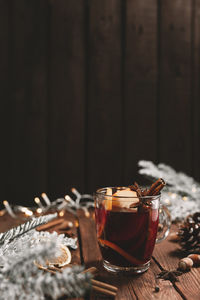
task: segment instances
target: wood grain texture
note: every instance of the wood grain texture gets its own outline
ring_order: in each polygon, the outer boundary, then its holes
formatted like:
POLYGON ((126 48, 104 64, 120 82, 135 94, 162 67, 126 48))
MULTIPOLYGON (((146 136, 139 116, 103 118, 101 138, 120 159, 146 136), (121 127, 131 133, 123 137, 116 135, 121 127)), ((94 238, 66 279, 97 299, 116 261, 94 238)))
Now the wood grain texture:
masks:
POLYGON ((0 55, 0 81, 1 85, 0 92, 1 107, 0 130, 1 141, 0 154, 0 160, 1 170, 0 174, 1 188, 1 197, 4 199, 11 199, 12 195, 11 189, 12 183, 10 179, 11 159, 10 161, 11 154, 11 150, 12 142, 11 144, 12 134, 12 120, 11 95, 9 86, 11 78, 10 77, 10 63, 12 58, 11 53, 11 47, 10 43, 11 37, 11 24, 9 20, 10 18, 11 7, 8 1, 4 0, 5 1, 0 1, 0 55))
POLYGON ((88 267, 97 265, 98 267, 99 262, 101 259, 101 255, 97 240, 95 227, 94 220, 90 217, 91 218, 86 217, 83 211, 79 209, 78 213, 78 217, 81 242, 81 246, 83 259, 84 264, 88 267))
POLYGON ((132 0, 75 0, 14 0, 10 1, 0 0, 0 61, 1 65, 0 74, 1 87, 0 92, 1 106, 0 133, 1 137, 0 160, 1 200, 6 199, 11 202, 32 204, 33 197, 46 190, 52 200, 66 193, 75 185, 81 191, 86 191, 91 193, 101 186, 116 185, 126 185, 135 180, 142 181, 137 172, 137 161, 143 159, 167 163, 176 169, 190 174, 200 181, 200 102, 199 81, 200 75, 199 40, 200 0, 148 1, 132 0))
POLYGON ((45 0, 39 1, 28 1, 20 0, 18 1, 13 1, 13 6, 12 10, 13 18, 13 39, 12 43, 13 49, 13 64, 12 93, 12 107, 14 116, 12 122, 12 130, 13 134, 12 141, 12 155, 11 180, 13 184, 13 194, 17 195, 18 201, 23 201, 31 205, 34 194, 40 193, 46 189, 46 181, 47 177, 46 170, 46 54, 47 48, 46 39, 47 27, 46 16, 47 3, 45 0))
POLYGON ((200 0, 195 0, 197 1, 193 1, 193 13, 192 17, 193 17, 192 23, 193 37, 192 53, 193 57, 192 66, 192 86, 194 90, 193 91, 193 121, 192 119, 193 128, 192 128, 194 133, 193 136, 193 142, 192 146, 193 150, 193 173, 195 177, 199 182, 200 180, 200 154, 199 156, 200 150, 200 120, 199 115, 200 117, 200 91, 199 87, 200 73, 200 50, 199 52, 200 46, 200 0))
POLYGON ((75 186, 81 191, 83 190, 84 176, 84 118, 85 84, 84 74, 85 66, 84 57, 85 53, 84 42, 84 2, 80 0, 76 1, 71 0, 67 1, 61 0, 56 1, 51 1, 50 35, 49 80, 49 102, 48 125, 49 130, 48 135, 48 169, 49 173, 48 184, 48 190, 53 197, 57 197, 66 193, 69 188, 75 186))
MULTIPOLYGON (((170 238, 166 238, 168 239, 164 241, 160 244, 156 245, 153 255, 154 255, 156 259, 162 267, 163 268, 167 270, 173 270, 177 269, 179 260, 182 257, 178 251, 179 247, 176 243, 170 242, 170 238)), ((199 299, 200 295, 199 286, 200 284, 199 269, 195 268, 192 268, 190 272, 184 274, 178 277, 179 278, 179 282, 175 283, 175 285, 180 293, 184 295, 186 299, 192 299, 196 300, 199 299)))
MULTIPOLYGON (((175 283, 175 287, 168 281, 159 280, 160 291, 156 293, 154 290, 155 286, 155 275, 161 271, 160 267, 170 270, 176 269, 178 264, 179 258, 177 254, 178 245, 169 241, 169 238, 165 241, 155 246, 153 255, 157 261, 152 260, 149 270, 141 275, 133 276, 120 276, 112 275, 101 268, 100 261, 101 257, 97 243, 93 218, 85 218, 83 211, 78 212, 80 237, 79 242, 79 246, 83 255, 84 261, 87 266, 92 265, 98 266, 99 272, 96 279, 113 285, 118 287, 117 295, 114 299, 119 300, 126 300, 137 299, 141 300, 145 299, 160 300, 179 300, 183 299, 192 300, 199 300, 199 295, 200 268, 194 268, 189 272, 178 277, 180 281, 175 283)), ((0 228, 9 229, 12 222, 12 226, 19 221, 13 219, 9 216, 6 215, 0 218, 0 228)), ((105 299, 113 299, 99 293, 93 291, 86 299, 96 300, 105 299)), ((75 251, 72 251, 72 264, 80 264, 80 254, 79 249, 75 251)), ((76 222, 76 218, 66 212, 65 218, 75 224, 76 222)), ((76 227, 73 227, 73 232, 78 235, 76 227)), ((173 226, 172 231, 177 230, 177 228, 173 226)), ((54 228, 59 231, 59 226, 54 228)))
POLYGON ((88 67, 89 71, 88 78, 89 82, 88 84, 87 133, 88 137, 87 156, 87 179, 86 186, 87 190, 91 192, 95 191, 97 187, 120 184, 121 178, 121 167, 120 163, 121 157, 121 91, 121 71, 120 67, 121 51, 121 44, 120 39, 121 35, 120 28, 120 0, 100 0, 89 1, 88 43, 88 67))
POLYGON ((157 123, 157 43, 157 1, 153 0, 146 2, 140 0, 136 1, 126 0, 126 34, 125 67, 125 94, 124 98, 125 112, 124 121, 125 125, 123 134, 124 138, 124 151, 123 155, 125 184, 130 183, 137 178, 137 163, 139 159, 144 159, 156 161, 157 157, 157 133, 156 129, 157 123))
POLYGON ((166 300, 170 299, 177 300, 181 300, 182 298, 175 290, 171 282, 167 281, 163 281, 159 280, 159 286, 160 290, 157 294, 155 291, 155 277, 159 272, 160 274, 160 270, 153 260, 151 263, 150 269, 147 272, 131 281, 129 285, 130 289, 134 289, 136 296, 137 294, 137 299, 161 299, 166 300))
POLYGON ((171 165, 178 170, 183 170, 190 174, 192 166, 191 139, 191 82, 190 78, 191 74, 191 8, 191 1, 179 0, 174 1, 161 1, 161 16, 160 37, 161 41, 160 72, 160 93, 159 116, 159 127, 160 133, 159 137, 160 143, 160 161, 167 163, 171 165))
MULTIPOLYGON (((164 281, 166 282, 161 281, 159 282, 160 292, 158 293, 155 292, 155 275, 159 273, 160 271, 159 267, 152 261, 150 269, 142 275, 128 277, 124 276, 119 276, 113 275, 103 269, 101 263, 101 254, 99 249, 95 231, 94 220, 91 218, 86 218, 83 212, 79 210, 78 215, 80 232, 81 240, 81 246, 83 257, 84 263, 87 267, 90 266, 95 266, 99 269, 99 273, 97 277, 98 280, 103 281, 118 287, 117 295, 115 299, 157 299, 169 300, 167 299, 179 300, 183 298, 175 291, 173 286, 170 282, 164 281)), ((104 296, 94 291, 93 291, 90 299, 103 299, 104 296)))

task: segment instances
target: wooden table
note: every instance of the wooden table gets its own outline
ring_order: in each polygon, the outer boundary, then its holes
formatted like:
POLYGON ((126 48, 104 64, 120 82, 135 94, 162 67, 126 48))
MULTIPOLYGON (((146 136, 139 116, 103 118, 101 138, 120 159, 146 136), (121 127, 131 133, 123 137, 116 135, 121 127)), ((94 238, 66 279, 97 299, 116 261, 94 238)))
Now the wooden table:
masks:
MULTIPOLYGON (((72 251, 73 255, 72 263, 77 264, 84 264, 88 267, 96 265, 100 272, 96 279, 118 286, 118 292, 115 300, 143 299, 146 300, 152 299, 173 300, 187 299, 190 300, 200 300, 200 268, 192 268, 190 272, 184 274, 179 277, 179 281, 173 284, 169 281, 159 280, 160 291, 155 293, 155 275, 161 272, 162 268, 169 270, 173 270, 177 268, 180 257, 177 253, 178 247, 176 243, 171 242, 169 238, 155 247, 150 268, 148 271, 141 275, 125 277, 113 275, 103 270, 101 266, 101 254, 98 245, 95 230, 94 217, 92 211, 89 217, 86 217, 83 211, 78 211, 78 215, 77 218, 72 215, 66 214, 64 217, 73 222, 74 226, 72 231, 78 238, 79 244, 77 250, 72 251)), ((2 232, 16 224, 16 221, 7 216, 2 216, 0 219, 0 231, 2 232)), ((102 294, 92 291, 87 298, 91 300, 112 299, 112 296, 111 298, 102 294)), ((51 228, 51 231, 55 230, 61 233, 62 231, 55 227, 56 228, 51 228)), ((174 225, 172 230, 176 229, 174 225)))

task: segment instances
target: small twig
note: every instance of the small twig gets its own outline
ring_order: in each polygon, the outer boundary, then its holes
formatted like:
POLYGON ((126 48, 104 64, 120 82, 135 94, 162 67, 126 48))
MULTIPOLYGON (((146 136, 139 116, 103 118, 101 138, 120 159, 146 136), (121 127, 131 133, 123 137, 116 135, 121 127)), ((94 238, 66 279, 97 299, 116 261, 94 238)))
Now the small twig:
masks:
POLYGON ((48 270, 58 271, 58 272, 62 273, 62 269, 54 266, 52 265, 50 266, 48 266, 48 270))
POLYGON ((98 273, 98 269, 95 267, 91 267, 81 272, 82 274, 90 272, 90 273, 94 275, 98 273))
POLYGON ((48 268, 44 267, 41 265, 35 263, 38 268, 38 269, 54 274, 56 274, 56 271, 54 271, 48 268))

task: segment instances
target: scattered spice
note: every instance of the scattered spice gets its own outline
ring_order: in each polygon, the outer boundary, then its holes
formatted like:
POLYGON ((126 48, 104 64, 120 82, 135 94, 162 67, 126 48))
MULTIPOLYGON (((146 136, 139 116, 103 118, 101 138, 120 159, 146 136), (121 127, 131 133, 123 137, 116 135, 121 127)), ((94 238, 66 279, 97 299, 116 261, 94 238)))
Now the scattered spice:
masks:
POLYGON ((142 197, 143 195, 143 191, 142 190, 137 183, 138 182, 134 182, 134 185, 129 186, 130 189, 136 192, 138 197, 142 197))
POLYGON ((173 270, 171 271, 165 270, 163 269, 157 276, 157 278, 165 280, 168 280, 172 282, 173 283, 179 281, 179 279, 177 277, 183 274, 183 272, 177 270, 173 270))
POLYGON ((159 283, 159 279, 154 273, 155 279, 155 292, 159 292, 160 290, 159 283))

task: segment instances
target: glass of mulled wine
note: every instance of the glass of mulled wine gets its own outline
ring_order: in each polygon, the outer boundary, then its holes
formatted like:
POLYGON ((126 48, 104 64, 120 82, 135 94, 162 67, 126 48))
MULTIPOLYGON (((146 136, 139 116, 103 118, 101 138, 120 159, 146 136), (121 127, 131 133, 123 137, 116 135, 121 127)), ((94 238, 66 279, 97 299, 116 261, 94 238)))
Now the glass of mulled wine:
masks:
POLYGON ((137 197, 139 196, 126 187, 110 187, 97 190, 94 196, 95 200, 95 215, 97 235, 98 240, 103 259, 103 265, 106 270, 117 273, 141 273, 149 269, 151 256, 156 242, 159 242, 165 238, 168 234, 170 226, 170 216, 165 208, 161 208, 160 203, 160 195, 137 197), (160 222, 159 219, 159 213, 160 215, 160 222))

